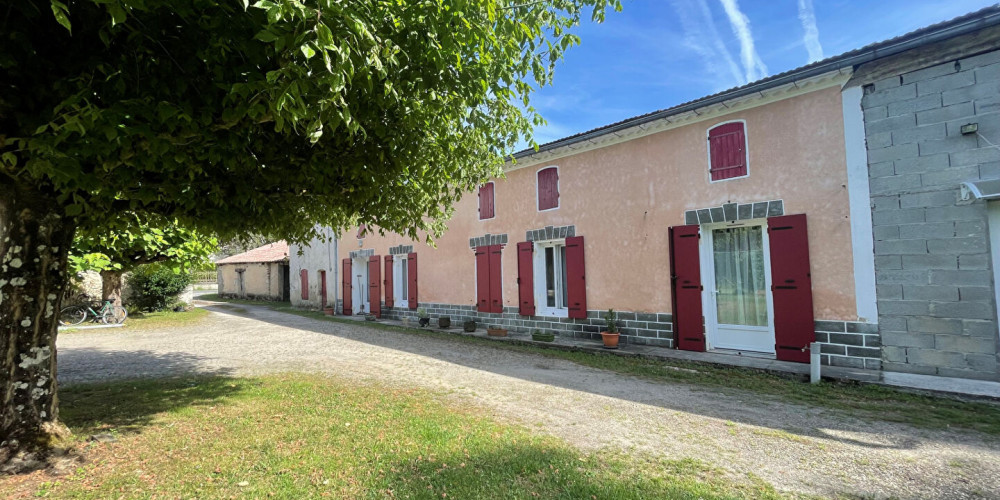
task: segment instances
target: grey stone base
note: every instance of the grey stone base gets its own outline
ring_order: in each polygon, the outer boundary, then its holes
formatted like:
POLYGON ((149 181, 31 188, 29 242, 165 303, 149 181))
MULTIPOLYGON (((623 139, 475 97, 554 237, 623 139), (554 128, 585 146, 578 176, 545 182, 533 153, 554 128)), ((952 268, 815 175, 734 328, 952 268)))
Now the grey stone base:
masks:
POLYGON ((825 365, 873 370, 882 370, 881 347, 881 337, 879 333, 877 324, 843 321, 815 321, 816 341, 821 343, 821 363, 825 365))
MULTIPOLYGON (((481 313, 474 306, 433 303, 420 303, 419 307, 425 309, 433 321, 442 316, 449 316, 454 324, 472 320, 484 326, 496 325, 515 332, 530 333, 539 330, 545 333, 552 333, 573 338, 601 340, 600 333, 606 325, 603 315, 605 311, 589 310, 586 319, 559 318, 540 316, 521 316, 516 307, 505 307, 503 313, 481 313)), ((672 315, 668 313, 617 312, 621 336, 620 342, 671 348, 673 344, 672 315)), ((384 318, 398 320, 408 317, 415 321, 417 317, 416 310, 398 307, 388 308, 383 307, 382 314, 384 318)))
MULTIPOLYGON (((528 333, 538 330, 572 338, 601 340, 600 333, 606 325, 603 310, 588 310, 586 319, 555 318, 540 316, 521 316, 516 307, 505 307, 503 313, 480 313, 474 306, 433 303, 420 303, 419 307, 425 309, 433 321, 442 316, 449 316, 455 325, 471 319, 483 326, 497 325, 515 332, 528 333)), ((816 341, 821 343, 822 365, 872 370, 882 370, 880 337, 877 324, 839 321, 816 321, 816 341)), ((671 313, 654 313, 617 311, 616 315, 620 325, 621 343, 674 348, 674 336, 671 313)), ((408 317, 416 321, 417 311, 403 307, 386 308, 382 308, 383 318, 398 320, 408 317)))

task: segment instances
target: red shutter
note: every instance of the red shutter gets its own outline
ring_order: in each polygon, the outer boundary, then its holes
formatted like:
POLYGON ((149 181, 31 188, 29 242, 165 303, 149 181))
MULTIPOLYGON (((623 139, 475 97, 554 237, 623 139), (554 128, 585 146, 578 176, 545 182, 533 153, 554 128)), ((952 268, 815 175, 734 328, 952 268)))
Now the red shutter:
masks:
POLYGON ((382 260, 380 256, 370 256, 368 263, 369 297, 370 313, 377 317, 381 317, 381 268, 382 260))
POLYGON ((490 182, 480 187, 479 192, 479 219, 482 220, 493 218, 495 214, 494 203, 495 198, 494 193, 494 183, 490 182))
POLYGON ((673 324, 676 344, 679 349, 695 351, 706 351, 702 306, 702 289, 700 271, 699 242, 699 225, 694 225, 669 227, 671 288, 673 324))
POLYGON ((325 309, 327 306, 327 294, 326 271, 321 269, 319 272, 320 288, 320 292, 321 309, 325 309))
POLYGON ((710 170, 712 180, 721 180, 736 177, 746 176, 747 172, 745 131, 743 122, 736 122, 719 125, 709 131, 710 170))
POLYGON ((384 259, 384 282, 385 305, 388 309, 394 307, 393 272, 393 255, 387 255, 384 259))
POLYGON ((533 281, 533 242, 522 242, 517 244, 518 280, 519 304, 519 313, 524 316, 533 316, 535 312, 533 281))
POLYGON ((309 296, 308 283, 308 271, 304 269, 300 271, 300 288, 301 296, 302 300, 308 300, 309 296))
POLYGON ((545 210, 558 207, 559 202, 558 179, 558 169, 555 167, 550 167, 539 171, 537 175, 538 193, 538 210, 545 210))
POLYGON ((490 305, 489 311, 495 313, 503 313, 502 290, 502 249, 501 245, 494 245, 489 247, 489 263, 490 283, 489 287, 490 305))
POLYGON ((417 309, 418 305, 417 290, 418 279, 417 268, 417 253, 408 253, 408 260, 409 285, 408 290, 408 305, 410 309, 417 309))
POLYGON ((476 269, 477 310, 480 312, 490 312, 490 279, 489 246, 480 246, 475 249, 476 269))
POLYGON ((351 261, 348 257, 342 260, 342 315, 353 315, 352 294, 352 266, 351 261))
POLYGON ((809 362, 809 344, 815 340, 815 336, 806 214, 784 216, 768 218, 768 231, 769 237, 776 352, 777 359, 786 361, 809 362))
POLYGON ((568 318, 587 318, 584 246, 584 240, 582 236, 565 238, 566 254, 566 272, 568 311, 568 318))

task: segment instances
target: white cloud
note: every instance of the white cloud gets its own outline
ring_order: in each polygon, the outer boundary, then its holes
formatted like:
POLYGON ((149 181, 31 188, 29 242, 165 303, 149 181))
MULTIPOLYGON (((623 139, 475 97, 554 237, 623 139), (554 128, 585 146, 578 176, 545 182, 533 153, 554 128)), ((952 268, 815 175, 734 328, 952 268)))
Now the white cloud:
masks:
POLYGON ((823 59, 823 51, 820 43, 814 8, 811 0, 798 0, 798 16, 804 30, 803 41, 808 53, 808 62, 810 63, 823 59))
POLYGON ((717 31, 713 17, 706 0, 675 0, 673 5, 684 31, 684 45, 698 55, 708 70, 717 80, 716 90, 720 90, 741 84, 746 83, 745 77, 717 31))
POLYGON ((737 0, 720 0, 728 18, 734 34, 739 41, 742 61, 748 82, 753 81, 767 76, 768 71, 756 50, 754 46, 754 40, 751 32, 749 19, 739 8, 737 0))

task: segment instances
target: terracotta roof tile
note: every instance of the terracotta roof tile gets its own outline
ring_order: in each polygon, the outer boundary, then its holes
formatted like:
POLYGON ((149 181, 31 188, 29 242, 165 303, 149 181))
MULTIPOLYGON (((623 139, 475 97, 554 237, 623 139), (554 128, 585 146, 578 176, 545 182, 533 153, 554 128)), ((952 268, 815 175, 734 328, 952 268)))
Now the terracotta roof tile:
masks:
POLYGON ((216 264, 260 263, 278 262, 283 261, 288 259, 289 249, 287 242, 283 241, 278 241, 251 250, 216 261, 216 264))

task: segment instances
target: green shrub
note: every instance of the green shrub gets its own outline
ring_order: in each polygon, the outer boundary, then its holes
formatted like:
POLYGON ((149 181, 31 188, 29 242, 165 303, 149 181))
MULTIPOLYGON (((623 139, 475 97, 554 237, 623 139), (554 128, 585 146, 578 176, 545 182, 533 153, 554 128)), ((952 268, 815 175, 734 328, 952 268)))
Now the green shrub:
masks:
POLYGON ((128 284, 131 289, 131 295, 130 302, 132 306, 145 311, 158 311, 163 310, 176 301, 176 297, 186 289, 191 283, 191 275, 187 273, 179 273, 167 267, 156 264, 152 264, 139 267, 128 276, 128 284))

